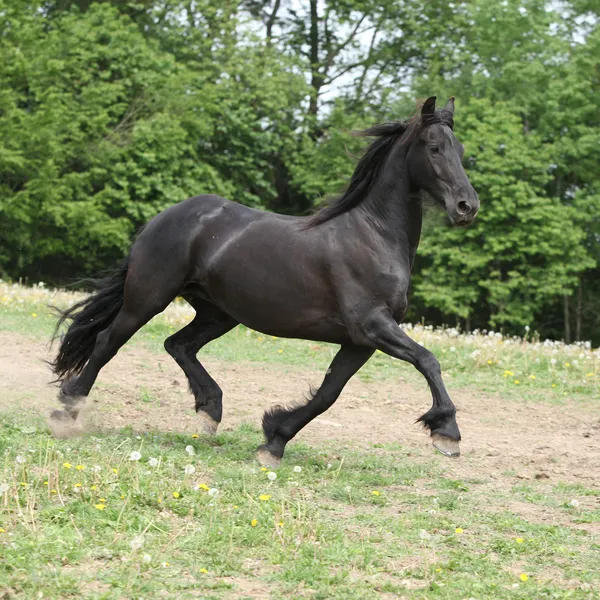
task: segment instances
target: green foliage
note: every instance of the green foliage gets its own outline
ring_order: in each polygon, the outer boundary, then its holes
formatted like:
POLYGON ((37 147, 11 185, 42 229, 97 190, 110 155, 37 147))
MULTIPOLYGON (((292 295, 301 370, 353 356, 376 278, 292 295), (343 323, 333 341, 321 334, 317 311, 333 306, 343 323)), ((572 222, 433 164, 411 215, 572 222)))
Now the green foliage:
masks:
POLYGON ((344 188, 365 141, 347 134, 379 121, 410 117, 419 98, 457 96, 456 134, 467 146, 466 166, 483 202, 477 224, 466 230, 450 230, 437 211, 429 211, 417 265, 411 318, 520 331, 527 323, 549 336, 600 340, 598 269, 600 258, 600 77, 600 20, 595 3, 581 0, 550 4, 542 0, 387 1, 355 0, 317 0, 295 8, 286 0, 245 0, 235 3, 125 0, 0 0, 0 276, 62 282, 94 273, 119 261, 136 230, 159 210, 195 194, 216 193, 253 207, 304 215, 344 188))
MULTIPOLYGON (((483 310, 492 327, 510 325, 521 328, 533 322, 535 315, 576 284, 578 273, 593 265, 582 244, 586 233, 577 225, 573 208, 562 204, 558 198, 545 195, 545 188, 550 178, 551 150, 533 133, 525 134, 519 116, 512 114, 506 105, 485 100, 472 100, 462 111, 460 137, 466 147, 465 159, 470 177, 482 200, 481 215, 473 226, 465 231, 439 223, 424 236, 420 251, 425 260, 416 278, 415 293, 424 303, 438 307, 446 314, 453 314, 466 319, 483 310), (451 285, 460 273, 460 286, 451 285)), ((477 325, 485 327, 485 320, 481 320, 477 325)))

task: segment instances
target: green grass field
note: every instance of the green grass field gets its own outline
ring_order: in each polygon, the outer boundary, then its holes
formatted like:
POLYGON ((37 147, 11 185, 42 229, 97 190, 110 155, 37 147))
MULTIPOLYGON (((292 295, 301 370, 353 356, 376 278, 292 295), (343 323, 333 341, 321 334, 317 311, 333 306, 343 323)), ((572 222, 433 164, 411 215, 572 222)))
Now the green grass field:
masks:
MULTIPOLYGON (((453 599, 470 598, 600 598, 600 489, 570 481, 522 480, 504 472, 511 485, 495 485, 499 473, 456 479, 448 474, 447 460, 430 452, 410 450, 399 444, 371 443, 367 450, 357 450, 333 440, 319 447, 291 443, 282 467, 275 475, 259 466, 253 454, 262 437, 258 429, 247 426, 210 438, 154 431, 140 435, 129 429, 60 441, 50 436, 41 417, 28 417, 6 408, 0 422, 0 598, 303 598, 326 599, 401 598, 453 599), (528 519, 510 510, 515 501, 528 507, 528 519)), ((583 346, 567 346, 481 335, 466 335, 416 328, 413 336, 437 354, 450 384, 500 396, 512 402, 550 403, 559 415, 563 404, 593 407, 598 401, 599 354, 583 346)), ((274 369, 288 365, 325 368, 335 349, 323 344, 276 339, 240 328, 208 347, 207 354, 229 361, 267 361, 274 369)), ((0 330, 23 339, 46 339, 54 325, 46 307, 51 292, 0 285, 0 330)), ((134 343, 159 351, 166 336, 188 318, 182 308, 158 317, 136 336, 134 343)), ((410 381, 419 377, 408 368, 378 353, 359 376, 372 383, 401 374, 410 381)), ((66 294, 53 299, 62 304, 73 299, 66 294)))

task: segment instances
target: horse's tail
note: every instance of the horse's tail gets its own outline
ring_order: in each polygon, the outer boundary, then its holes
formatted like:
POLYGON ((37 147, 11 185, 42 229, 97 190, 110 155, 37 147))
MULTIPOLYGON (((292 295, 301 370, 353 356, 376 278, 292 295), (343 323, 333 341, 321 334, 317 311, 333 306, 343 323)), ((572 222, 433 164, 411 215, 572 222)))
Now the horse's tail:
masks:
POLYGON ((60 345, 57 355, 50 365, 59 382, 81 372, 83 368, 91 356, 95 346, 97 335, 114 321, 123 304, 124 296, 124 286, 128 268, 129 258, 128 256, 116 271, 104 278, 98 279, 85 279, 80 282, 95 290, 91 295, 63 311, 56 308, 59 318, 52 340, 58 338, 59 330, 63 323, 70 320, 70 325, 60 340, 60 345))

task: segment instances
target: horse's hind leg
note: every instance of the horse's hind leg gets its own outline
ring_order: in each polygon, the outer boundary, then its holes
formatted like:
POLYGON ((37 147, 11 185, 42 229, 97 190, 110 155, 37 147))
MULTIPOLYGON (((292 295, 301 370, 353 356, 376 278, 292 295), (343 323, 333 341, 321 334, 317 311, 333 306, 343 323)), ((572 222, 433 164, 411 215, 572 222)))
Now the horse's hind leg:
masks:
POLYGON ((191 304, 196 311, 196 316, 188 325, 165 340, 165 348, 183 370, 188 379, 191 391, 195 398, 195 410, 201 418, 202 426, 205 433, 215 433, 222 417, 222 391, 195 356, 203 346, 234 328, 238 323, 235 319, 208 301, 200 300, 190 296, 184 295, 185 299, 191 304))
POLYGON ((164 310, 165 306, 148 307, 143 311, 132 311, 123 306, 112 323, 97 335, 92 355, 80 374, 67 380, 62 383, 59 394, 59 399, 65 407, 64 411, 54 411, 51 415, 50 425, 55 435, 62 437, 73 434, 67 429, 61 428, 60 423, 68 427, 76 420, 85 400, 94 384, 101 369, 116 355, 118 351, 139 329, 155 315, 164 310))
POLYGON ((299 406, 288 408, 277 406, 265 413, 263 417, 263 427, 266 443, 259 447, 258 456, 259 460, 263 465, 273 468, 278 467, 284 452, 286 444, 305 426, 312 420, 332 406, 349 380, 367 361, 373 355, 374 349, 352 345, 347 345, 341 347, 330 366, 320 388, 308 402, 299 406))

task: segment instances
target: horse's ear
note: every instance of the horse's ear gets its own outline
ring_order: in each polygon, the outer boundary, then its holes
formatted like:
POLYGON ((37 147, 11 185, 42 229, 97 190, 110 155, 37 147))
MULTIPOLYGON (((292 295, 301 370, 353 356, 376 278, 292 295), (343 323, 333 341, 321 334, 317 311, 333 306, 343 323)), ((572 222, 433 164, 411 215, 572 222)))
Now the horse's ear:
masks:
POLYGON ((455 108, 455 104, 454 103, 455 99, 454 97, 450 97, 446 103, 444 107, 444 110, 448 111, 451 115, 454 115, 455 108))
POLYGON ((434 114, 435 110, 435 106, 436 96, 432 96, 427 99, 424 103, 421 110, 421 114, 423 115, 430 114, 434 114))

